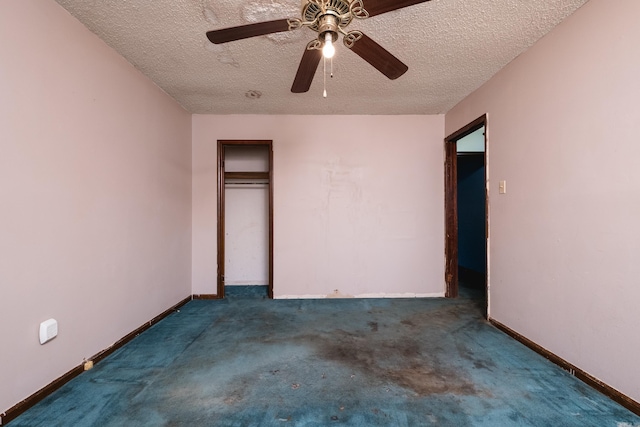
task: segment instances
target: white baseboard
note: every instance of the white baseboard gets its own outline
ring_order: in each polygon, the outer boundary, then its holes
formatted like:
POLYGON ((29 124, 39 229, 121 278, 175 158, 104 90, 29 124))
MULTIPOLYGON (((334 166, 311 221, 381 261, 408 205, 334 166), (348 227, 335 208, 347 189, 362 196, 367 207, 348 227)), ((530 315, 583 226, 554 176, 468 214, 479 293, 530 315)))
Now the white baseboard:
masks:
POLYGON ((443 298, 445 295, 444 291, 439 293, 427 293, 423 294, 411 293, 380 293, 362 294, 351 296, 342 295, 338 296, 334 296, 333 294, 325 295, 274 295, 274 299, 336 299, 340 298, 345 299, 357 298, 368 299, 393 299, 404 298, 408 299, 419 298, 443 298))

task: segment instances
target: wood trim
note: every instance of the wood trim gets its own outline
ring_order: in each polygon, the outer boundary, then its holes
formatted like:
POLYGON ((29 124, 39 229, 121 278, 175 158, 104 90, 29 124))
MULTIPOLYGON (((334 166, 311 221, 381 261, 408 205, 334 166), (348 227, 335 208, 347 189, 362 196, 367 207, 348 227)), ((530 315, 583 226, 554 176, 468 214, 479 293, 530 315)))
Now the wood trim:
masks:
POLYGON ((123 346, 137 336, 164 318, 173 313, 192 299, 192 296, 189 296, 163 312, 126 335, 111 346, 101 351, 89 359, 95 363, 97 363, 123 346))
POLYGON ((257 146, 261 146, 270 145, 272 142, 272 140, 218 140, 218 143, 222 143, 224 145, 232 145, 257 146))
POLYGON ((636 401, 607 384, 596 378, 562 358, 522 335, 503 324, 493 319, 488 320, 495 327, 526 346, 579 379, 588 385, 631 411, 640 417, 640 402, 636 401))
POLYGON ((224 251, 225 245, 225 232, 224 209, 224 203, 225 191, 224 178, 225 174, 224 167, 224 150, 225 142, 219 139, 217 147, 217 160, 218 164, 217 183, 217 277, 216 281, 217 283, 216 290, 218 298, 224 298, 224 263, 225 255, 224 251))
POLYGON ((0 414, 0 425, 4 425, 10 422, 29 409, 34 406, 63 385, 84 372, 83 364, 82 364, 75 367, 38 391, 28 397, 15 405, 2 414, 0 414))
POLYGON ((488 115, 484 114, 467 125, 448 136, 445 139, 446 142, 452 142, 462 138, 472 133, 481 127, 486 125, 487 120, 487 116, 488 115))
POLYGON ((195 294, 191 297, 195 300, 214 300, 221 299, 221 297, 219 295, 215 294, 195 294))
POLYGON ((484 143, 484 172, 485 186, 484 190, 485 196, 485 270, 485 276, 484 280, 485 286, 485 294, 484 315, 487 320, 489 317, 490 305, 489 294, 489 281, 490 243, 490 203, 489 180, 489 164, 487 152, 488 152, 487 139, 488 130, 486 118, 486 115, 483 116, 484 122, 484 133, 483 137, 484 143))
POLYGON ((268 237, 269 241, 268 256, 269 269, 268 274, 268 298, 273 299, 273 288, 274 254, 274 211, 273 207, 274 203, 274 192, 273 169, 273 146, 272 141, 269 141, 269 170, 268 174, 269 180, 269 204, 268 208, 269 222, 269 232, 268 237))
POLYGON ((458 236, 457 191, 457 169, 456 140, 445 143, 445 250, 445 279, 446 287, 445 298, 454 298, 458 296, 458 236))
POLYGON ((484 157, 486 153, 482 152, 458 152, 455 154, 459 157, 480 157, 480 156, 484 157))
MULTIPOLYGON (((83 362, 36 392, 7 410, 6 412, 0 415, 0 425, 4 425, 13 420, 32 407, 77 376, 84 372, 84 362, 83 362)), ((94 364, 98 363, 106 357, 114 352, 159 321, 171 314, 191 300, 193 296, 189 296, 129 333, 109 347, 99 352, 95 355, 88 359, 88 361, 93 361, 94 364)))
POLYGON ((259 180, 270 180, 270 172, 224 172, 224 176, 225 180, 228 179, 243 179, 252 180, 250 179, 259 180))

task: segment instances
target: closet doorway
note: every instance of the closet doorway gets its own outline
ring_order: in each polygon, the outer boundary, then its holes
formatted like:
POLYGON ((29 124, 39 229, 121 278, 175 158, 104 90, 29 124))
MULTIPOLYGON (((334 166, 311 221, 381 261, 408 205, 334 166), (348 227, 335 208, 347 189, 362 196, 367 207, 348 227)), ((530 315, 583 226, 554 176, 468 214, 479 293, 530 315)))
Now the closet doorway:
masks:
POLYGON ((217 297, 225 298, 225 290, 232 286, 257 286, 266 287, 268 298, 273 298, 273 190, 272 167, 273 157, 271 140, 219 140, 217 149, 218 163, 218 202, 217 206, 218 244, 217 297))

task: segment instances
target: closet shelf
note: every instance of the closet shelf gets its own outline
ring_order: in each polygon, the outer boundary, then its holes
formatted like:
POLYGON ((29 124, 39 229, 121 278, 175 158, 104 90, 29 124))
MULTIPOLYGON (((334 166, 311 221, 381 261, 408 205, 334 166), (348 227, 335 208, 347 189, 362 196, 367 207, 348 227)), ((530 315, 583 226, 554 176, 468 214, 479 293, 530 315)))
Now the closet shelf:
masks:
POLYGON ((225 172, 224 175, 225 181, 229 179, 234 180, 248 179, 249 180, 269 180, 269 172, 225 172))

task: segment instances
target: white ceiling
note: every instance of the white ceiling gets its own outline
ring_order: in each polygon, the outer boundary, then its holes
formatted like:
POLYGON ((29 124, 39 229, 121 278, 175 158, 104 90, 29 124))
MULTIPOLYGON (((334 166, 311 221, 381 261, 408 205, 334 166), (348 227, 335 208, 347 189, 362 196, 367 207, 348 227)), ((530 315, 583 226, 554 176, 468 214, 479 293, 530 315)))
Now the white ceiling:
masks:
POLYGON ((409 72, 392 82, 339 42, 334 60, 334 79, 327 78, 327 99, 323 98, 322 61, 309 92, 304 94, 292 94, 290 88, 307 42, 318 35, 308 28, 217 45, 211 44, 205 36, 206 31, 254 22, 300 16, 301 0, 55 0, 192 113, 231 114, 436 114, 446 112, 588 0, 434 0, 363 20, 354 20, 347 29, 360 29, 409 66, 409 72))

